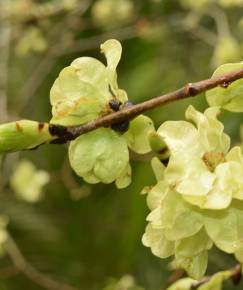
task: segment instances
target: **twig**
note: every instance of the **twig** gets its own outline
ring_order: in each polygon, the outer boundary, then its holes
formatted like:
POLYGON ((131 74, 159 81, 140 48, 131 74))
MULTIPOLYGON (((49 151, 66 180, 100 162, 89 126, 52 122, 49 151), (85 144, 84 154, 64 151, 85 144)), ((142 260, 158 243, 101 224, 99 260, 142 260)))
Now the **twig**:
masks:
MULTIPOLYGON (((238 263, 235 267, 229 270, 231 272, 229 278, 231 278, 231 279, 235 285, 238 285, 242 278, 241 269, 241 265, 239 264, 238 263)), ((210 281, 211 277, 212 276, 206 276, 199 281, 192 284, 191 289, 191 290, 195 290, 197 289, 204 284, 210 281)))
POLYGON ((169 276, 167 281, 166 282, 164 287, 162 288, 165 289, 166 289, 173 284, 182 278, 185 274, 186 273, 184 269, 178 268, 180 269, 175 269, 175 271, 171 273, 171 275, 169 276))
POLYGON ((62 56, 66 54, 76 53, 80 53, 89 50, 91 50, 98 47, 100 43, 104 42, 107 39, 112 38, 116 38, 120 40, 121 41, 128 40, 137 37, 138 35, 136 28, 136 24, 124 27, 112 30, 108 32, 105 32, 99 35, 97 35, 91 36, 85 39, 79 39, 77 40, 69 46, 68 47, 60 48, 60 44, 59 46, 59 50, 57 52, 57 56, 62 56))
POLYGON ((72 140, 85 133, 92 131, 101 127, 108 127, 126 120, 130 120, 142 113, 168 103, 186 98, 195 96, 207 90, 214 88, 218 86, 227 87, 233 82, 239 79, 243 78, 243 69, 235 71, 219 76, 193 83, 189 83, 180 89, 138 104, 129 106, 119 111, 96 119, 81 125, 67 127, 58 125, 50 124, 49 129, 50 133, 54 136, 58 137, 62 143, 72 140))
POLYGON ((222 38, 231 36, 231 34, 227 17, 224 11, 224 10, 221 9, 215 6, 214 5, 213 9, 207 11, 206 15, 207 14, 214 19, 217 28, 218 34, 218 36, 222 38))
POLYGON ((8 68, 9 60, 10 42, 11 26, 10 22, 6 19, 4 19, 4 17, 7 12, 6 13, 6 8, 8 8, 10 4, 9 0, 5 0, 7 1, 0 1, 0 49, 1 53, 0 58, 0 119, 3 123, 3 121, 7 121, 8 117, 7 106, 7 96, 8 76, 9 70, 8 68))
POLYGON ((9 266, 2 268, 0 268, 0 279, 6 279, 17 275, 20 271, 19 269, 12 265, 13 266, 9 266))
POLYGON ((6 243, 6 249, 15 267, 27 277, 36 284, 46 289, 51 290, 78 290, 78 289, 69 285, 59 282, 56 281, 47 275, 40 272, 31 265, 25 258, 18 247, 11 235, 9 233, 8 238, 8 239, 6 243))
POLYGON ((58 52, 63 45, 64 45, 63 52, 66 46, 63 44, 60 46, 60 40, 64 33, 68 31, 71 22, 74 16, 83 15, 89 8, 92 2, 91 0, 86 0, 82 4, 72 11, 67 14, 64 21, 63 18, 54 25, 48 34, 46 38, 49 39, 49 44, 50 48, 49 49, 41 60, 38 65, 35 66, 32 72, 30 77, 24 84, 20 92, 19 97, 22 100, 18 109, 18 112, 22 112, 25 107, 29 102, 45 79, 57 61, 58 59, 58 52), (62 31, 62 34, 59 32, 62 31))

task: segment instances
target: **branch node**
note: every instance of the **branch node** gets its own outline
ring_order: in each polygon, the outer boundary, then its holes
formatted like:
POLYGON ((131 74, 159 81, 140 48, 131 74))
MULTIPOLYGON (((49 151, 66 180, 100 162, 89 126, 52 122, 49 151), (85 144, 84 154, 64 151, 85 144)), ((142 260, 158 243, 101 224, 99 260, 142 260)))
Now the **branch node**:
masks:
POLYGON ((72 128, 70 127, 66 127, 61 125, 51 124, 49 126, 49 132, 52 136, 56 136, 58 138, 51 141, 51 144, 63 144, 67 142, 68 141, 75 139, 75 137, 72 131, 72 128))
POLYGON ((226 81, 223 82, 223 83, 219 85, 221 87, 226 89, 227 88, 228 88, 231 83, 232 82, 226 81))
POLYGON ((242 278, 241 265, 239 264, 238 263, 234 269, 231 279, 234 285, 238 285, 241 282, 242 278))
POLYGON ((199 89, 194 85, 192 83, 188 83, 185 87, 185 94, 191 97, 198 95, 200 91, 200 89, 199 89))

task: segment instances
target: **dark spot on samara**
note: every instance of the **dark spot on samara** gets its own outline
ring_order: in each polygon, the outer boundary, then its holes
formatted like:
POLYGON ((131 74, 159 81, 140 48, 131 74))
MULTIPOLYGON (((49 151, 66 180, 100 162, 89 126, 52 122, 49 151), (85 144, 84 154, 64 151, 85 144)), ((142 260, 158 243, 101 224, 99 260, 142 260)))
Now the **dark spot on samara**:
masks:
POLYGON ((168 148, 166 146, 162 148, 157 152, 160 154, 165 154, 168 150, 168 148))
POLYGON ((38 122, 38 130, 40 131, 44 128, 45 124, 40 122, 39 124, 38 122))
POLYGON ((15 123, 17 131, 22 131, 22 128, 20 124, 18 123, 20 122, 17 122, 15 123))

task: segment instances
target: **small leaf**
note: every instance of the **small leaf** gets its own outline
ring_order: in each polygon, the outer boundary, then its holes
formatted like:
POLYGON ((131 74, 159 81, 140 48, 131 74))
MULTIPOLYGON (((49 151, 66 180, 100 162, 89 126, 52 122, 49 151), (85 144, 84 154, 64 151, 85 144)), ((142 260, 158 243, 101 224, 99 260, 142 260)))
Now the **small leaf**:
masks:
POLYGON ((209 250, 212 246, 213 244, 204 229, 201 229, 199 232, 194 235, 184 239, 180 240, 176 245, 176 252, 179 256, 190 257, 200 254, 201 252, 205 250, 209 250))
MULTIPOLYGON (((211 106, 219 106, 227 110, 234 112, 243 112, 243 93, 242 95, 243 87, 243 79, 239 79, 230 84, 225 84, 225 88, 219 86, 210 90, 206 92, 206 96, 208 104, 211 106)), ((243 69, 243 62, 239 62, 241 63, 230 63, 222 65, 218 68, 216 70, 213 75, 213 77, 219 76, 228 73, 242 69, 243 69)))
POLYGON ((191 290, 191 286, 198 281, 195 280, 190 278, 183 278, 179 280, 173 284, 168 288, 166 289, 169 290, 191 290))
POLYGON ((60 72, 59 76, 55 81, 50 92, 50 100, 52 107, 52 113, 53 117, 51 121, 53 123, 63 125, 78 125, 92 120, 100 116, 106 115, 112 111, 110 107, 109 102, 114 98, 123 105, 128 99, 125 91, 118 88, 117 79, 116 68, 121 57, 122 48, 119 41, 113 39, 107 41, 101 45, 102 51, 105 55, 107 59, 107 67, 95 58, 87 57, 81 57, 73 61, 70 66, 66 67, 60 72))
POLYGON ((195 234, 202 228, 203 224, 201 213, 194 207, 184 201, 180 194, 172 191, 168 191, 167 195, 163 198, 163 202, 161 204, 161 222, 164 226, 165 234, 166 238, 170 240, 176 240, 185 238, 191 236, 195 234))
POLYGON ((179 268, 181 268, 185 269, 190 277, 197 280, 201 279, 204 275, 206 271, 208 262, 208 251, 204 251, 199 254, 190 258, 181 256, 176 257, 175 261, 174 261, 176 266, 179 268))
POLYGON ((164 160, 169 159, 170 155, 170 152, 163 138, 155 131, 151 131, 148 135, 149 141, 150 146, 152 151, 156 153, 156 155, 160 160, 164 160))
POLYGON ((112 97, 108 89, 109 83, 105 66, 95 58, 83 57, 78 59, 77 59, 69 66, 62 70, 53 85, 50 92, 50 99, 52 107, 52 111, 53 117, 51 121, 52 123, 56 123, 62 125, 74 125, 81 124, 96 118, 103 111, 105 111, 106 105, 112 97))
POLYGON ((210 211, 203 211, 204 217, 204 221, 206 230, 209 236, 216 245, 219 248, 227 253, 234 253, 242 247, 243 247, 243 201, 233 201, 230 207, 224 210, 210 211))
POLYGON ((130 148, 130 149, 139 154, 143 154, 147 153, 151 150, 148 137, 150 133, 154 131, 154 126, 152 121, 149 117, 142 115, 140 115, 130 122, 129 129, 124 135, 127 140, 127 143, 130 148))
POLYGON ((101 128, 91 132, 80 136, 75 140, 70 142, 69 151, 69 157, 71 166, 78 175, 84 178, 87 182, 94 183, 101 182, 106 183, 110 183, 124 175, 124 171, 128 170, 129 154, 125 138, 112 130, 107 128, 101 128))
POLYGON ((231 275, 231 272, 229 271, 223 271, 215 274, 211 277, 210 277, 209 281, 204 284, 197 289, 199 290, 221 290, 223 286, 223 282, 228 279, 231 275))
POLYGON ((127 167, 124 170, 116 180, 116 184, 117 188, 121 189, 127 187, 131 182, 131 170, 132 172, 130 164, 128 163, 127 167))
POLYGON ((122 47, 119 41, 118 41, 114 39, 109 39, 111 40, 108 40, 102 44, 101 45, 101 51, 104 55, 105 54, 107 61, 107 68, 115 72, 118 64, 121 58, 122 51, 122 47))
POLYGON ((151 166, 155 176, 157 180, 158 181, 163 179, 164 177, 165 168, 166 168, 160 160, 159 158, 155 157, 151 160, 151 166))
POLYGON ((154 228, 151 224, 148 224, 145 231, 145 234, 143 235, 142 242, 145 246, 150 247, 153 254, 161 258, 166 258, 174 254, 174 242, 172 241, 167 240, 164 234, 162 229, 158 229, 154 228))

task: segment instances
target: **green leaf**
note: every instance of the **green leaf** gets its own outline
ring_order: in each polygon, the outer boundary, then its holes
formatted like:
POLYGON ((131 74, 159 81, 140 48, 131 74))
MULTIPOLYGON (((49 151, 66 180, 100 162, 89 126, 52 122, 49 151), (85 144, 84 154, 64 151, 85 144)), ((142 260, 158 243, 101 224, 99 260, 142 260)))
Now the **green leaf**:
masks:
POLYGON ((89 121, 98 117, 100 113, 106 110, 106 105, 112 97, 108 89, 109 83, 106 69, 104 65, 96 59, 87 57, 81 57, 83 58, 76 59, 70 66, 63 69, 54 83, 50 92, 50 99, 52 107, 52 113, 53 117, 51 122, 63 125, 77 125, 89 121))
POLYGON ((231 272, 229 271, 223 271, 215 274, 211 277, 209 281, 199 287, 198 290, 221 290, 223 286, 223 282, 228 279, 231 275, 231 272))
POLYGON ((123 104, 128 100, 127 95, 125 91, 118 88, 117 80, 117 76, 116 69, 119 62, 121 58, 122 51, 122 47, 119 41, 118 41, 114 39, 110 39, 105 42, 105 43, 101 44, 101 52, 105 55, 107 62, 107 74, 109 82, 111 89, 117 100, 118 99, 123 104))
POLYGON ((109 39, 111 40, 108 40, 102 44, 101 45, 101 51, 105 56, 107 60, 107 67, 114 72, 115 72, 118 64, 121 58, 122 51, 122 47, 119 41, 118 41, 114 39, 109 39))
POLYGON ((202 149, 199 143, 194 141, 198 140, 199 136, 197 131, 195 127, 190 123, 185 121, 166 121, 159 127, 157 132, 163 139, 168 147, 169 147, 171 154, 176 154, 178 153, 183 154, 183 153, 188 151, 188 148, 192 154, 193 151, 194 152, 199 155, 202 151, 202 149))
POLYGON ((201 208, 216 209, 222 209, 226 208, 231 204, 232 198, 243 199, 243 184, 242 180, 243 170, 243 166, 239 162, 233 161, 231 162, 227 162, 220 164, 216 167, 215 172, 216 177, 212 188, 206 196, 197 197, 195 196, 183 196, 185 200, 193 204, 200 206, 201 208))
POLYGON ((164 198, 161 204, 161 223, 164 228, 166 238, 170 240, 177 240, 181 239, 186 238, 195 234, 202 228, 203 224, 201 213, 197 209, 186 202, 183 199, 178 193, 171 191, 170 190, 164 198))
POLYGON ((237 260, 242 264, 243 264, 243 247, 240 248, 234 253, 237 260))
POLYGON ((210 211, 203 211, 204 217, 204 221, 206 230, 209 236, 219 249, 228 253, 234 253, 242 247, 243 247, 243 201, 233 201, 230 207, 224 210, 210 211))
POLYGON ((185 114, 187 119, 191 121, 196 125, 198 129, 199 139, 200 144, 206 152, 216 151, 217 152, 227 153, 229 149, 230 145, 230 140, 229 136, 224 133, 224 126, 217 118, 221 110, 217 107, 212 107, 205 110, 204 114, 198 111, 192 106, 190 105, 187 109, 185 114))
POLYGON ((142 115, 140 115, 130 122, 129 129, 124 135, 127 140, 127 143, 130 148, 135 152, 139 154, 143 154, 147 153, 151 150, 148 137, 150 133, 154 131, 154 126, 152 121, 149 117, 142 115))
POLYGON ((188 122, 182 121, 168 121, 161 125, 157 133, 164 139, 169 148, 171 154, 168 165, 165 171, 164 176, 170 186, 174 187, 177 192, 181 194, 186 201, 201 208, 218 209, 226 208, 230 203, 233 195, 240 198, 241 188, 235 186, 238 181, 234 181, 233 174, 241 167, 243 168, 240 159, 233 164, 227 161, 227 155, 230 145, 230 137, 224 133, 224 126, 217 118, 219 111, 219 107, 213 107, 208 109, 203 113, 197 111, 193 106, 189 106, 186 112, 186 118, 194 123, 195 126, 188 122), (231 187, 232 181, 234 186, 231 187))
POLYGON ((160 206, 163 199, 166 195, 168 191, 168 185, 166 181, 165 180, 161 180, 154 186, 150 189, 148 193, 147 200, 148 207, 152 210, 153 210, 160 206))
POLYGON ((212 242, 203 228, 199 232, 194 235, 187 238, 181 240, 176 243, 176 247, 175 251, 177 255, 187 257, 192 257, 199 254, 204 250, 208 250, 212 247, 213 243, 212 242))
POLYGON ((160 160, 159 158, 155 157, 151 160, 151 166, 155 176, 157 180, 158 181, 163 179, 164 177, 165 168, 166 168, 160 160))
POLYGON ((95 183, 99 182, 110 183, 123 176, 124 178, 124 170, 128 169, 129 155, 125 138, 112 130, 107 128, 101 128, 92 132, 82 135, 70 143, 69 152, 69 157, 71 166, 76 173, 88 182, 95 183))
POLYGON ((148 134, 149 142, 150 146, 152 151, 155 152, 157 157, 161 160, 169 159, 170 155, 170 152, 165 142, 161 136, 155 131, 153 131, 148 134))
POLYGON ((191 290, 191 286, 198 281, 195 280, 190 278, 183 278, 179 280, 173 284, 168 288, 166 289, 169 290, 191 290))
POLYGON ((176 186, 176 189, 179 193, 187 195, 206 195, 210 189, 213 183, 215 177, 208 169, 202 159, 204 149, 200 141, 200 136, 198 131, 191 123, 184 121, 167 121, 160 126, 157 133, 164 139, 170 151, 171 155, 170 160, 165 173, 166 179, 172 186, 176 186))
POLYGON ((119 189, 127 187, 131 182, 131 170, 132 172, 130 164, 128 163, 126 168, 123 171, 116 180, 116 185, 118 189, 119 187, 119 189))
MULTIPOLYGON (((206 92, 206 96, 208 104, 211 106, 219 106, 227 110, 234 112, 243 112, 243 93, 242 95, 243 87, 243 79, 240 79, 230 84, 227 88, 217 87, 210 90, 206 92)), ((222 65, 214 72, 213 76, 218 76, 235 71, 241 69, 243 69, 243 62, 239 62, 241 63, 231 63, 222 65)))
POLYGON ((204 251, 199 254, 190 258, 181 256, 176 256, 175 263, 175 264, 178 268, 182 268, 185 269, 190 277, 197 280, 201 279, 204 275, 206 271, 208 262, 208 251, 204 251))
POLYGON ((128 100, 126 92, 118 88, 117 81, 116 68, 121 57, 121 45, 119 41, 113 39, 107 41, 100 46, 107 59, 107 67, 95 58, 87 57, 82 57, 75 60, 67 67, 62 70, 53 85, 50 94, 50 99, 52 107, 52 113, 53 117, 51 121, 52 123, 64 125, 75 125, 90 121, 100 116, 108 114, 112 111, 109 105, 109 101, 114 98, 123 104, 128 100))
POLYGON ((145 246, 150 247, 153 254, 161 258, 166 258, 174 254, 174 242, 172 241, 167 240, 164 234, 162 229, 159 229, 153 228, 152 224, 148 224, 145 231, 145 234, 143 235, 142 242, 145 246))

